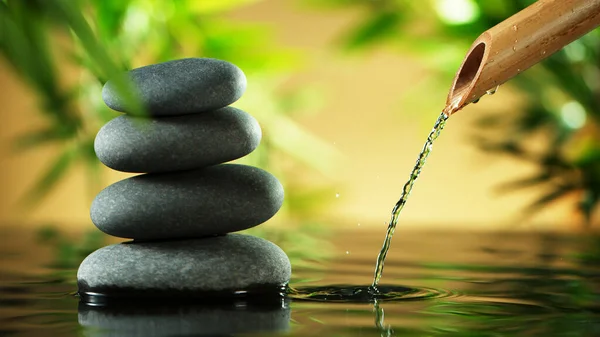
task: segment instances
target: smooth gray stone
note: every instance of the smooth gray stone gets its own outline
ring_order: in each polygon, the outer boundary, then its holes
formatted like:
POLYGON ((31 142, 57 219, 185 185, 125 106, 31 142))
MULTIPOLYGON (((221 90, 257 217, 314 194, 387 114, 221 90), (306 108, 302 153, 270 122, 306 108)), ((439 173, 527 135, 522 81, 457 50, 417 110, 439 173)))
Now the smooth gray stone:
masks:
POLYGON ((158 118, 147 118, 124 115, 114 119, 101 128, 96 137, 94 146, 97 155, 101 162, 113 169, 126 172, 158 172, 179 171, 200 168, 230 161, 244 156, 252 152, 260 144, 261 132, 259 124, 253 117, 241 110, 231 107, 226 107, 221 109, 201 114, 158 118))
POLYGON ((80 266, 77 275, 79 292, 106 293, 128 291, 137 292, 145 290, 150 298, 153 293, 178 292, 199 292, 249 289, 254 287, 283 285, 288 283, 291 275, 291 266, 287 255, 276 245, 266 240, 254 236, 237 234, 230 234, 223 236, 190 240, 151 242, 134 242, 111 245, 97 250, 84 259, 80 266))
MULTIPOLYGON (((240 98, 246 89, 246 78, 244 74, 237 66, 225 61, 208 58, 186 58, 137 68, 128 72, 129 76, 141 102, 147 109, 147 113, 153 116, 167 116, 191 114, 214 110, 227 106, 240 98)), ((112 109, 123 112, 130 112, 123 97, 116 89, 113 82, 109 80, 103 87, 102 96, 105 103, 112 109)))
POLYGON ((87 336, 170 336, 197 335, 227 336, 232 334, 277 332, 281 333, 289 330, 291 311, 287 303, 278 308, 257 308, 242 306, 231 308, 223 308, 197 305, 191 306, 184 305, 163 307, 155 306, 145 306, 141 304, 133 309, 88 306, 83 304, 79 304, 78 317, 79 324, 87 329, 82 332, 87 336))
POLYGON ((209 235, 229 233, 253 227, 266 221, 278 211, 282 204, 284 196, 283 188, 277 179, 266 171, 251 166, 232 164, 223 164, 202 169, 178 172, 145 174, 125 179, 107 187, 97 195, 91 206, 91 220, 102 231, 113 236, 143 240, 204 237, 209 235))

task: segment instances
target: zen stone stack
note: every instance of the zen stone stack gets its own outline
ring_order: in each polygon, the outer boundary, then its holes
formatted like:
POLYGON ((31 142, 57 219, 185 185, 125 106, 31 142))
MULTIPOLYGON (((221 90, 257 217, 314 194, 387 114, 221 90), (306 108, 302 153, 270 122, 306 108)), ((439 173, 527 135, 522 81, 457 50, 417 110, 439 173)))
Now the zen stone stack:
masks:
POLYGON ((276 289, 288 283, 291 272, 290 260, 281 249, 271 242, 252 236, 231 233, 256 226, 270 219, 280 208, 284 198, 283 188, 277 179, 267 172, 255 167, 225 163, 249 154, 260 144, 261 130, 256 120, 245 112, 229 106, 240 98, 246 88, 246 78, 239 68, 225 61, 203 58, 189 58, 133 69, 128 74, 148 115, 138 117, 130 113, 125 100, 110 80, 103 88, 103 99, 110 108, 126 113, 106 124, 99 132, 95 141, 95 153, 104 164, 118 171, 144 173, 108 186, 98 194, 91 206, 91 217, 94 224, 105 233, 134 241, 101 248, 87 257, 78 270, 79 293, 101 293, 119 295, 167 296, 255 289, 276 289))

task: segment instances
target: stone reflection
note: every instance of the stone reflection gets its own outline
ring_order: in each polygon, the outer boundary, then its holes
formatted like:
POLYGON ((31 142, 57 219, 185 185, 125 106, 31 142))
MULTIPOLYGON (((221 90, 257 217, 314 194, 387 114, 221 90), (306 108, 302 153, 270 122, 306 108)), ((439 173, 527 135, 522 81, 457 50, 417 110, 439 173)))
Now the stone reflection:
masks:
POLYGON ((202 336, 206 335, 217 336, 226 336, 231 334, 269 332, 285 332, 289 329, 290 315, 290 309, 288 301, 282 298, 279 303, 262 304, 258 305, 241 301, 225 305, 189 303, 182 304, 172 303, 151 304, 142 302, 137 304, 129 303, 121 303, 105 306, 94 306, 80 302, 78 310, 78 322, 84 329, 84 335, 89 336, 180 336, 189 335, 202 336))

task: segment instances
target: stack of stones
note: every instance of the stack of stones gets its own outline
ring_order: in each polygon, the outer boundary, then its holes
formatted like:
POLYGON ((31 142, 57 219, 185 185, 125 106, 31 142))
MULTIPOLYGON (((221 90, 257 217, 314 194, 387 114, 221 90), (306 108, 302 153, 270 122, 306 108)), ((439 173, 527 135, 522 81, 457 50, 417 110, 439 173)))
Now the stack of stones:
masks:
POLYGON ((280 209, 283 199, 283 188, 277 179, 263 170, 250 166, 224 163, 247 155, 257 147, 261 138, 261 128, 252 116, 229 105, 240 98, 246 87, 246 78, 239 68, 227 62, 204 58, 188 58, 134 69, 127 74, 146 109, 144 117, 130 114, 125 99, 110 80, 103 88, 103 100, 112 109, 126 113, 107 123, 99 132, 95 140, 95 153, 104 164, 118 171, 144 173, 118 182, 101 191, 91 205, 92 222, 105 233, 134 241, 104 247, 91 254, 82 262, 77 275, 80 294, 102 294, 118 296, 170 296, 258 289, 280 289, 289 281, 291 270, 289 259, 281 249, 269 241, 248 235, 230 233, 253 227, 271 218, 280 209))

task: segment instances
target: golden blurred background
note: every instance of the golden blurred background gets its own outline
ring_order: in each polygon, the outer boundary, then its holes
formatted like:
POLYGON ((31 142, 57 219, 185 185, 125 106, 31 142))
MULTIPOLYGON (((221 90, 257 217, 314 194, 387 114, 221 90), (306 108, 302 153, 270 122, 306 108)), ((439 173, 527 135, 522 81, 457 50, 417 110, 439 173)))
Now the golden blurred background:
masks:
MULTIPOLYGON (((271 59, 264 59, 266 64, 249 71, 235 59, 230 60, 248 73, 248 91, 236 105, 254 115, 262 125, 264 134, 275 138, 264 144, 276 144, 271 169, 291 189, 300 187, 315 205, 293 214, 293 209, 306 199, 288 198, 284 209, 270 223, 283 227, 303 216, 318 219, 322 225, 343 229, 372 228, 383 229, 429 131, 444 105, 451 81, 430 65, 443 63, 449 73, 456 70, 470 42, 466 37, 459 45, 449 38, 445 51, 431 50, 427 56, 410 50, 410 41, 401 47, 397 45, 403 37, 386 36, 386 41, 351 50, 339 47, 347 33, 377 11, 359 1, 331 1, 331 8, 322 8, 313 1, 224 1, 232 5, 214 9, 199 8, 216 24, 247 25, 266 31, 271 43, 286 52, 293 65, 287 68, 272 64, 275 70, 265 75, 259 69, 269 68, 271 59), (284 96, 296 90, 301 91, 300 100, 306 101, 280 121, 272 97, 284 96), (293 156, 279 155, 290 142, 302 142, 289 129, 309 138, 311 147, 295 147, 293 156), (307 159, 316 161, 313 166, 306 164, 307 159), (320 191, 316 198, 309 191, 320 191)), ((451 117, 417 183, 400 220, 400 227, 469 230, 582 230, 582 217, 575 206, 579 191, 544 207, 530 218, 521 219, 522 210, 548 188, 542 185, 501 195, 497 187, 503 183, 536 172, 539 165, 502 154, 483 151, 476 146, 473 134, 480 130, 476 120, 493 112, 510 118, 523 113, 529 98, 527 91, 509 83, 490 96, 451 117)), ((98 181, 89 178, 85 163, 76 162, 38 203, 30 205, 22 200, 59 154, 65 143, 50 143, 25 151, 15 150, 14 142, 20 135, 49 124, 40 95, 4 57, 0 60, 1 139, 0 185, 3 189, 0 204, 0 226, 42 226, 52 224, 75 230, 93 229, 88 212, 91 201, 100 188, 128 176, 102 167, 98 181)), ((61 50, 77 49, 68 33, 57 28, 53 48, 58 66, 59 82, 66 87, 80 85, 90 76, 85 68, 75 65, 61 50)), ((84 118, 91 118, 86 109, 100 104, 100 85, 89 88, 90 97, 78 100, 76 109, 84 118)), ((427 33, 442 28, 439 17, 430 13, 417 25, 411 22, 412 31, 427 33)), ((179 36, 178 56, 212 56, 194 51, 193 36, 179 36)), ((137 67, 155 61, 152 49, 140 48, 145 54, 132 57, 131 67, 137 67)), ((419 10, 406 1, 395 1, 414 11, 415 17, 440 1, 430 1, 419 10)), ((140 8, 164 6, 152 1, 131 1, 140 8)), ((544 147, 544 137, 536 135, 529 145, 544 147)), ((252 153, 248 161, 259 160, 260 153, 252 153)), ((466 1, 485 10, 481 1, 466 1)), ((100 125, 93 124, 85 129, 93 133, 100 125)), ((444 37, 431 35, 433 44, 444 37)), ((483 26, 474 24, 472 35, 483 26)), ((129 15, 142 15, 129 9, 129 15)), ((260 59, 261 51, 252 57, 260 59)))

